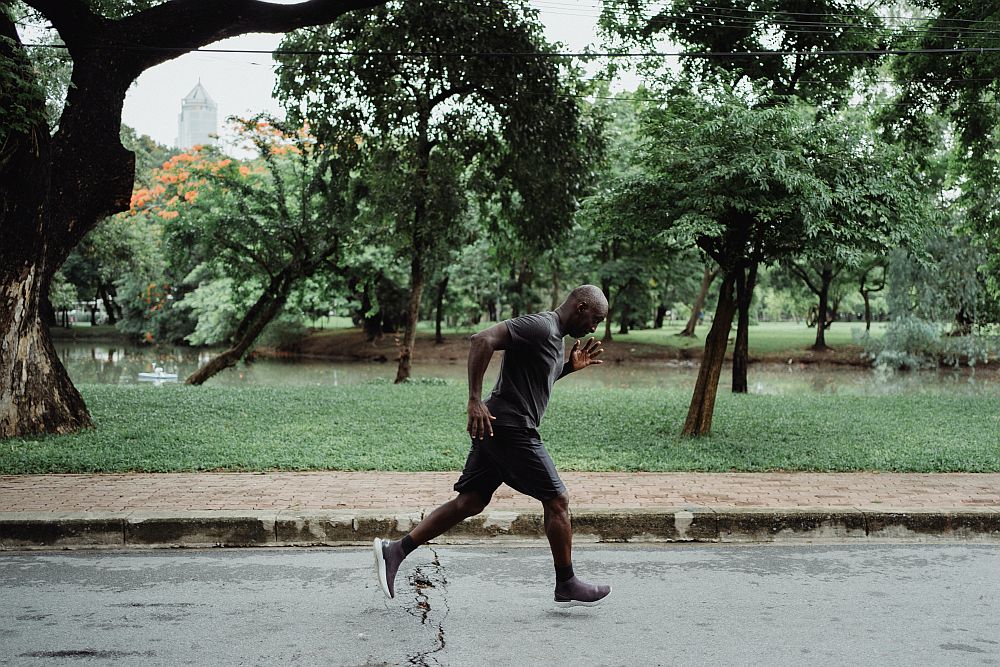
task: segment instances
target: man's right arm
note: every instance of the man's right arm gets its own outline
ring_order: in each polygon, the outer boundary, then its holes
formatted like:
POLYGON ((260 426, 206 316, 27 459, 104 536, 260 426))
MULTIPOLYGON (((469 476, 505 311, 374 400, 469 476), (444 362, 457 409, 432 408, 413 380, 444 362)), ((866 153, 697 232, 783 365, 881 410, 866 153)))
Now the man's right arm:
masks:
POLYGON ((485 373, 494 351, 508 349, 512 342, 510 331, 503 321, 472 336, 468 364, 469 393, 467 430, 472 438, 483 438, 485 434, 493 435, 492 424, 493 417, 482 400, 482 384, 485 373))

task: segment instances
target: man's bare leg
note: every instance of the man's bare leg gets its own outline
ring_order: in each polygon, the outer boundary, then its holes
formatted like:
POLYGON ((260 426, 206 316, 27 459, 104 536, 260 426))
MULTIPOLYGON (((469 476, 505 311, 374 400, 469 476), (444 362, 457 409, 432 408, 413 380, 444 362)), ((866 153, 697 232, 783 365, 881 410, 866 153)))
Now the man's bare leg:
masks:
POLYGON ((375 552, 376 566, 380 582, 386 595, 390 598, 394 597, 394 579, 401 563, 416 547, 442 534, 465 519, 480 514, 489 502, 475 492, 462 492, 458 496, 435 509, 408 534, 398 541, 392 541, 375 538, 373 546, 375 552))
POLYGON ((572 533, 568 495, 564 493, 543 503, 545 532, 550 545, 556 572, 555 603, 560 606, 595 606, 611 593, 611 586, 587 584, 575 576, 572 565, 572 533))

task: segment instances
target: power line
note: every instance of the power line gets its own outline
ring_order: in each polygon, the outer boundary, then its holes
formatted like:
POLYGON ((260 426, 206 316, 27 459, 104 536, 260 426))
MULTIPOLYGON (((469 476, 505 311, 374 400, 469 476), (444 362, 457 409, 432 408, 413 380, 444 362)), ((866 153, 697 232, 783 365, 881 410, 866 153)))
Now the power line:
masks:
MULTIPOLYGON (((917 48, 837 50, 773 50, 751 51, 677 51, 667 52, 655 51, 633 52, 499 52, 427 51, 358 51, 354 50, 288 49, 262 50, 119 45, 79 45, 73 49, 140 51, 162 51, 186 53, 211 53, 287 55, 367 56, 416 57, 424 58, 443 57, 561 58, 593 59, 598 58, 640 58, 663 57, 696 58, 777 57, 794 56, 813 57, 822 56, 864 56, 909 55, 991 54, 1000 51, 1000 47, 917 48)), ((69 49, 65 44, 49 44, 27 43, 23 47, 38 48, 69 49)))
MULTIPOLYGON (((978 25, 983 24, 995 25, 1000 29, 1000 20, 982 19, 962 19, 930 16, 922 17, 843 12, 823 12, 791 11, 785 13, 790 15, 799 16, 854 18, 876 19, 884 21, 912 21, 957 23, 978 25)), ((762 17, 782 13, 777 11, 754 10, 705 4, 699 4, 696 8, 706 10, 717 10, 717 12, 691 12, 718 17, 718 12, 737 12, 753 16, 758 15, 762 17)), ((629 14, 633 13, 623 0, 605 0, 600 4, 586 5, 602 11, 607 8, 617 6, 622 9, 610 9, 621 14, 629 14)), ((567 3, 556 0, 533 0, 539 4, 567 7, 567 3)), ((572 6, 578 6, 575 2, 572 6)))

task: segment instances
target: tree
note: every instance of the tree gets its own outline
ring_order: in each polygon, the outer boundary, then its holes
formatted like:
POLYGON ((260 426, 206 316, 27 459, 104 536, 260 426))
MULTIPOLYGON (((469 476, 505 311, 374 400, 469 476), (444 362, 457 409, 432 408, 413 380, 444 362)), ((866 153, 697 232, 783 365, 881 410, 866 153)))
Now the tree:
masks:
MULTIPOLYGON (((174 256, 189 257, 189 263, 206 263, 217 268, 218 276, 247 290, 249 307, 233 317, 237 323, 227 339, 228 346, 185 380, 196 386, 243 358, 262 331, 280 312, 295 288, 320 270, 339 272, 345 247, 352 243, 359 202, 355 171, 360 150, 354 136, 341 137, 340 142, 320 144, 304 129, 262 115, 236 121, 241 135, 250 142, 260 157, 251 164, 240 164, 229 158, 214 160, 200 153, 179 155, 164 164, 160 176, 161 183, 148 193, 150 200, 144 208, 166 219, 166 236, 174 256)), ((226 283, 208 281, 214 291, 231 289, 226 283)), ((197 291, 189 297, 200 301, 197 291)), ((142 202, 142 189, 135 198, 142 202)))
POLYGON ((706 264, 703 268, 701 280, 694 300, 692 304, 690 317, 682 330, 678 335, 688 337, 694 337, 696 328, 699 322, 709 290, 719 273, 718 268, 706 264))
POLYGON ((859 292, 862 296, 864 304, 864 318, 866 332, 870 331, 872 319, 871 294, 884 290, 886 283, 886 257, 864 262, 857 273, 859 292))
POLYGON ((515 212, 519 235, 549 240, 571 224, 579 173, 584 169, 577 148, 579 110, 560 79, 559 62, 543 37, 536 13, 525 2, 432 0, 424 2, 391 2, 363 18, 348 14, 326 29, 289 35, 283 45, 303 54, 281 57, 277 90, 291 117, 308 118, 320 138, 349 130, 363 137, 373 171, 369 180, 374 209, 393 225, 399 249, 410 265, 409 307, 396 378, 397 383, 409 377, 424 282, 434 269, 434 258, 457 240, 470 171, 479 170, 491 174, 488 197, 497 198, 506 210, 515 212), (500 52, 526 54, 515 58, 497 58, 500 52), (354 52, 347 59, 329 52, 354 52), (415 50, 424 55, 416 57, 404 53, 415 50))
MULTIPOLYGON (((883 47, 888 39, 881 20, 869 4, 828 0, 804 4, 799 0, 737 0, 707 5, 699 0, 673 0, 667 4, 645 0, 605 1, 600 24, 609 41, 653 47, 658 38, 665 36, 691 51, 734 55, 684 59, 683 66, 685 81, 709 91, 717 87, 743 91, 751 104, 767 106, 802 100, 816 107, 816 117, 845 106, 853 92, 852 83, 874 71, 877 60, 866 55, 843 53, 883 47), (736 55, 740 52, 754 52, 757 56, 736 55), (820 52, 841 51, 832 56, 820 52), (796 52, 792 57, 780 52, 796 52)), ((733 357, 733 391, 746 391, 747 383, 749 323, 748 310, 752 300, 757 268, 748 266, 739 281, 737 334, 733 357)), ((659 59, 642 62, 639 68, 654 77, 661 69, 659 59)), ((713 278, 706 267, 700 294, 705 294, 713 278)), ((691 320, 683 333, 692 336, 698 313, 693 311, 691 320)), ((672 86, 672 75, 665 77, 672 86)))
MULTIPOLYGON (((605 37, 613 45, 654 47, 657 40, 666 37, 693 52, 734 53, 730 56, 684 59, 682 63, 687 77, 709 89, 715 86, 733 87, 746 83, 753 87, 757 96, 772 103, 786 97, 797 98, 819 107, 837 108, 851 97, 852 85, 859 73, 871 70, 878 60, 863 54, 828 55, 820 52, 868 50, 884 46, 888 36, 871 3, 836 0, 820 0, 804 3, 799 0, 730 0, 708 3, 698 0, 672 0, 666 3, 648 0, 605 0, 599 24, 605 37), (766 55, 736 55, 740 51, 766 55), (780 52, 799 52, 794 56, 785 56, 780 52)), ((646 73, 655 74, 663 61, 651 59, 639 65, 646 73)))
POLYGON ((55 26, 73 61, 72 77, 56 133, 51 136, 46 121, 44 92, 18 37, 9 2, 0 6, 0 224, 0 437, 47 433, 67 433, 92 424, 85 403, 72 384, 56 354, 39 311, 53 277, 72 249, 105 217, 128 208, 134 177, 134 156, 120 142, 119 129, 123 100, 130 85, 146 69, 218 40, 250 32, 283 32, 304 26, 324 24, 352 10, 374 6, 374 0, 310 0, 289 6, 248 0, 176 0, 168 3, 67 0, 27 0, 26 4, 55 26))
MULTIPOLYGON (((834 120, 816 122, 812 110, 785 106, 749 108, 738 100, 709 101, 682 97, 670 105, 649 115, 644 156, 646 175, 625 184, 616 201, 650 236, 669 235, 696 245, 720 267, 721 285, 717 306, 684 429, 684 435, 704 435, 710 431, 718 382, 734 315, 747 319, 758 268, 808 250, 809 239, 833 235, 845 242, 877 237, 892 245, 914 231, 920 206, 920 190, 908 175, 907 162, 877 146, 855 143, 834 120)), ((748 344, 737 332, 736 348, 748 344)))
POLYGON ((892 70, 899 87, 899 94, 882 118, 891 135, 911 148, 917 146, 924 151, 941 141, 941 117, 947 118, 951 125, 944 130, 955 137, 960 157, 954 165, 964 178, 959 187, 966 214, 958 231, 969 236, 984 252, 982 278, 995 299, 1000 299, 1000 242, 998 208, 1000 200, 1000 157, 996 149, 996 133, 1000 124, 1000 109, 996 102, 1000 87, 1000 64, 991 53, 975 52, 976 47, 995 47, 995 27, 1000 23, 1000 10, 994 2, 962 2, 955 0, 924 0, 917 4, 930 15, 921 21, 921 30, 901 34, 896 46, 920 50, 967 49, 948 57, 938 57, 933 53, 911 53, 894 59, 892 70))

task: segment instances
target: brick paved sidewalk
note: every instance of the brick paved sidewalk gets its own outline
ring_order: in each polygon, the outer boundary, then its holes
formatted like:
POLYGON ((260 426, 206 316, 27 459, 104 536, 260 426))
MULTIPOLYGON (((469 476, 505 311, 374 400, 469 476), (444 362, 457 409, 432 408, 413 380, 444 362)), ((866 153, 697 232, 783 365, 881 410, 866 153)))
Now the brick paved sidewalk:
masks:
MULTIPOLYGON (((0 476, 0 512, 83 512, 322 509, 429 509, 451 498, 457 473, 278 472, 270 473, 111 474, 0 476)), ((943 509, 1000 508, 1000 474, 790 473, 576 473, 563 473, 575 509, 634 509, 701 505, 716 508, 796 508, 943 509)), ((494 497, 493 509, 539 509, 536 502, 503 486, 494 497)))

